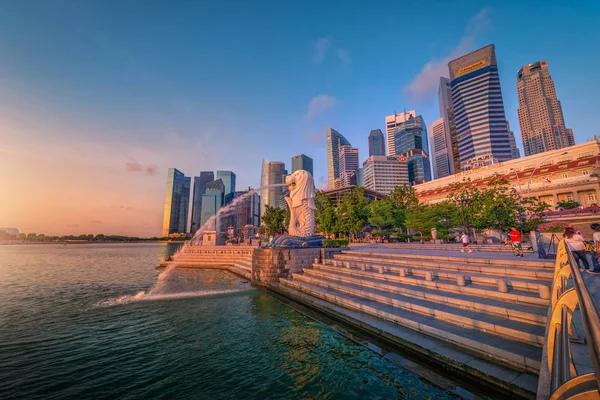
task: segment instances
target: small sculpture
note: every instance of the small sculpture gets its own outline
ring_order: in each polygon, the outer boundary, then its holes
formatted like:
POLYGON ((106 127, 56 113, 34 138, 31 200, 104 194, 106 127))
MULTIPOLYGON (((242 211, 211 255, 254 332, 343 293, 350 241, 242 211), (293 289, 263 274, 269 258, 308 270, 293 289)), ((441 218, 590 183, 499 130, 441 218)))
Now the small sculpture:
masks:
POLYGON ((314 231, 315 219, 314 212, 316 208, 314 201, 316 194, 313 177, 306 170, 299 170, 285 178, 285 183, 289 185, 290 196, 285 198, 290 210, 289 234, 293 236, 304 237, 309 237, 313 235, 314 231))

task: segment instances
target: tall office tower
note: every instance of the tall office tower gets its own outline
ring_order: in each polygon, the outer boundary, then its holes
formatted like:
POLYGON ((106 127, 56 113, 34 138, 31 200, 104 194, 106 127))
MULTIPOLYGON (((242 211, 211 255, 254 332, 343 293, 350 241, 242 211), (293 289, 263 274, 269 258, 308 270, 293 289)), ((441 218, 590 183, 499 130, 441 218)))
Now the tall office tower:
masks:
POLYGON ((411 185, 419 184, 431 180, 431 168, 429 159, 427 130, 423 119, 420 115, 416 117, 411 117, 406 121, 399 124, 395 133, 395 147, 396 155, 400 155, 406 157, 408 162, 408 167, 409 181, 411 185))
POLYGON ((375 130, 371 130, 368 139, 369 156, 380 155, 382 156, 385 155, 385 139, 383 133, 379 128, 375 130))
POLYGON ((233 199, 235 195, 236 181, 236 175, 231 171, 217 171, 216 178, 217 180, 220 179, 222 180, 225 188, 224 193, 224 205, 229 204, 233 199))
POLYGON ((514 133, 510 128, 510 124, 508 120, 506 121, 507 125, 507 128, 509 132, 509 137, 511 152, 512 158, 515 159, 520 158, 520 152, 516 144, 516 140, 514 134, 514 133))
POLYGON ((192 204, 191 233, 194 234, 201 226, 201 218, 202 196, 205 192, 206 188, 206 184, 214 180, 214 173, 211 171, 201 171, 199 177, 194 177, 194 184, 192 200, 192 204))
MULTIPOLYGON (((236 225, 235 223, 236 232, 238 232, 247 225, 260 226, 260 197, 258 193, 255 193, 247 196, 236 205, 236 225)), ((249 187, 248 191, 237 191, 237 198, 247 194, 251 190, 249 187)))
POLYGON ((451 175, 451 166, 452 164, 451 149, 448 144, 447 138, 450 136, 446 133, 446 126, 444 118, 442 117, 429 125, 429 131, 431 147, 431 156, 434 180, 451 175))
POLYGON ((459 172, 460 172, 460 161, 458 151, 458 141, 456 135, 456 128, 454 124, 454 114, 452 104, 452 95, 450 82, 450 78, 440 77, 440 85, 438 89, 438 96, 440 111, 440 115, 444 120, 444 125, 446 146, 450 163, 449 176, 459 172))
MULTIPOLYGON (((270 161, 263 159, 261 175, 261 187, 276 184, 283 184, 286 173, 284 162, 270 161)), ((284 191, 287 187, 281 186, 267 188, 262 190, 260 196, 260 215, 263 216, 267 205, 271 207, 278 207, 283 196, 284 191)))
POLYGON ((188 226, 188 211, 190 194, 191 178, 186 176, 175 168, 169 168, 168 174, 163 221, 162 235, 167 236, 173 233, 186 233, 188 226))
POLYGON ((406 112, 406 111, 400 113, 394 112, 394 114, 390 116, 386 116, 385 123, 386 121, 386 133, 387 151, 387 155, 396 155, 397 153, 395 150, 395 142, 394 135, 399 125, 409 119, 410 117, 415 118, 416 116, 416 110, 406 112))
POLYGON ((452 100, 460 160, 461 170, 466 170, 512 159, 510 143, 502 97, 494 46, 491 44, 448 63, 451 81, 452 100))
POLYGON ((364 171, 362 167, 360 168, 358 168, 356 172, 356 185, 360 187, 363 187, 364 185, 364 171))
POLYGON ((215 230, 219 231, 222 227, 217 219, 210 221, 211 217, 215 216, 219 210, 224 204, 225 185, 221 179, 217 179, 206 184, 206 190, 202 197, 201 216, 201 227, 206 226, 206 230, 215 230))
POLYGON ((326 137, 327 150, 328 184, 330 190, 335 187, 335 179, 340 178, 339 167, 339 146, 349 146, 350 142, 341 134, 332 128, 327 128, 326 137))
POLYGON ((525 152, 525 156, 562 148, 575 144, 572 130, 566 129, 561 104, 557 97, 554 82, 549 74, 547 61, 540 61, 523 66, 517 73, 517 87, 519 103, 518 114, 525 152))
POLYGON ((371 156, 363 163, 364 183, 364 188, 383 194, 387 194, 393 191, 395 187, 404 185, 408 187, 409 181, 407 159, 402 156, 371 156))
POLYGON ((313 173, 313 159, 303 154, 302 154, 292 157, 292 174, 298 170, 305 170, 311 174, 312 177, 313 173))
POLYGON ((351 145, 345 145, 339 147, 339 167, 340 181, 341 187, 345 187, 353 185, 356 185, 356 171, 359 167, 359 151, 357 148, 353 148, 351 145))

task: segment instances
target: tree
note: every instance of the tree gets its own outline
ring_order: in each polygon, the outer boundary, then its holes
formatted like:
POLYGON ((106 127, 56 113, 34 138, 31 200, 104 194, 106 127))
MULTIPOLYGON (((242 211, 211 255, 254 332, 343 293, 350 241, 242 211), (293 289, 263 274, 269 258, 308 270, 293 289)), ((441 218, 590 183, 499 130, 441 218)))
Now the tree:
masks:
POLYGON ((564 200, 558 202, 556 207, 557 211, 559 209, 571 209, 575 208, 580 207, 580 203, 576 201, 572 200, 564 200))
POLYGON ((393 205, 388 198, 384 198, 383 200, 371 202, 368 206, 369 212, 368 220, 369 224, 377 228, 377 230, 381 236, 385 236, 389 235, 389 230, 394 227, 393 205))
POLYGON ((279 207, 271 207, 266 205, 264 213, 262 217, 262 221, 266 228, 266 231, 269 236, 273 236, 278 233, 283 233, 285 226, 285 221, 287 209, 279 207))
POLYGON ((369 211, 368 206, 369 202, 365 197, 365 192, 363 187, 356 187, 350 192, 345 193, 343 197, 340 205, 337 211, 338 219, 339 232, 348 233, 349 237, 352 237, 354 233, 359 232, 368 222, 369 211))
POLYGON ((36 233, 30 233, 28 234, 27 235, 27 239, 31 240, 35 240, 37 236, 36 233))
POLYGON ((339 226, 336 210, 331 201, 323 192, 317 192, 315 201, 316 209, 315 216, 316 224, 319 230, 327 235, 338 232, 336 228, 339 226))

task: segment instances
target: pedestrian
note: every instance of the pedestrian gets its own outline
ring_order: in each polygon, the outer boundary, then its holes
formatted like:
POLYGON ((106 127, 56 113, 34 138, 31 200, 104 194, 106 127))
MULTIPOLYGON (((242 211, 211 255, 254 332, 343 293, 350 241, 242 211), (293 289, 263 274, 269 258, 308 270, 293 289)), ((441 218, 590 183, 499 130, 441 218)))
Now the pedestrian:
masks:
POLYGON ((510 231, 508 232, 508 236, 510 237, 513 247, 514 252, 517 257, 523 257, 523 252, 521 242, 521 233, 517 229, 515 226, 512 226, 510 231))
POLYGON ((593 236, 593 240, 595 249, 591 253, 592 261, 593 265, 593 269, 590 273, 600 273, 599 256, 600 258, 600 224, 595 223, 590 225, 590 228, 594 231, 593 236))
POLYGON ((464 253, 465 249, 466 248, 470 254, 472 251, 470 247, 470 239, 468 235, 463 230, 460 240, 462 241, 462 245, 463 247, 460 251, 464 253))
POLYGON ((249 238, 249 245, 252 246, 252 238, 249 238))
POLYGON ((572 253, 580 269, 590 270, 590 268, 587 260, 585 248, 585 241, 583 237, 575 232, 575 230, 571 227, 567 227, 564 232, 563 235, 565 241, 572 253))

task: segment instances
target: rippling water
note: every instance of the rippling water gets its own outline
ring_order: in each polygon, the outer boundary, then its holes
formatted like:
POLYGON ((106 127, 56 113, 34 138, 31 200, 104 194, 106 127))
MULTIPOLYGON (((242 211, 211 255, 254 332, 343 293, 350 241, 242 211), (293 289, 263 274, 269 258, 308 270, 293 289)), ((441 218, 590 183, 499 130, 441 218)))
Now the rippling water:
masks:
POLYGON ((346 398, 451 398, 449 394, 340 335, 321 323, 308 318, 254 289, 246 282, 228 273, 216 271, 179 271, 170 277, 162 294, 135 299, 135 295, 152 287, 158 275, 153 267, 173 249, 164 244, 118 244, 112 245, 48 245, 0 246, 0 399, 78 399, 97 398, 120 399, 159 398, 187 399, 346 398))

